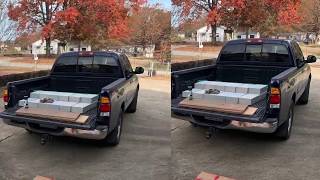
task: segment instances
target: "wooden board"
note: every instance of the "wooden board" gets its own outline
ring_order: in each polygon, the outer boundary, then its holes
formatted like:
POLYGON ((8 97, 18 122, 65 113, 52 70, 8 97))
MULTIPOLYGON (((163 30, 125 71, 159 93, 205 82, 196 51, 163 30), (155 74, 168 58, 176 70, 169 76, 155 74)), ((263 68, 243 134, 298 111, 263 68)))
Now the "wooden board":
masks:
POLYGON ((216 103, 211 101, 196 99, 191 100, 185 99, 179 103, 179 106, 182 107, 198 109, 206 110, 211 111, 215 111, 228 113, 237 114, 243 114, 246 110, 248 106, 246 105, 236 104, 232 104, 216 103))
POLYGON ((81 115, 79 117, 75 122, 81 124, 85 124, 89 118, 89 116, 81 115))
POLYGON ((236 180, 231 178, 230 178, 214 174, 203 172, 202 172, 194 179, 197 180, 236 180))
POLYGON ((40 176, 39 175, 37 176, 32 180, 54 180, 56 179, 52 177, 48 177, 40 176))
POLYGON ((259 108, 252 107, 248 107, 244 113, 242 114, 244 115, 251 116, 255 114, 258 109, 259 108))
POLYGON ((39 118, 44 118, 48 119, 61 121, 74 122, 79 118, 80 114, 81 113, 64 112, 60 111, 56 111, 49 109, 31 108, 21 108, 15 112, 19 116, 27 116, 39 118))

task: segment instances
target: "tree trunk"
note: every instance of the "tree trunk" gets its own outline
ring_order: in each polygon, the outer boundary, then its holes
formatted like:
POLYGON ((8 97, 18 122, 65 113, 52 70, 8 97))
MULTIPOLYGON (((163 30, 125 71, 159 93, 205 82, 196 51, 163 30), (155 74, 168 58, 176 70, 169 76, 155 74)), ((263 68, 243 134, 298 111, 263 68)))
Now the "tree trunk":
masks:
POLYGON ((246 39, 249 39, 249 28, 246 28, 246 39))
POLYGON ((82 51, 80 50, 81 46, 81 41, 79 41, 78 46, 78 52, 82 51))
POLYGON ((316 45, 319 41, 319 33, 317 31, 315 35, 316 36, 315 41, 315 43, 316 45))
POLYGON ((46 56, 50 56, 51 52, 51 38, 49 37, 50 38, 45 38, 46 44, 46 56))
POLYGON ((211 29, 212 39, 211 40, 212 44, 214 44, 215 45, 217 41, 216 40, 216 34, 217 30, 215 29, 217 28, 216 24, 211 24, 211 29))

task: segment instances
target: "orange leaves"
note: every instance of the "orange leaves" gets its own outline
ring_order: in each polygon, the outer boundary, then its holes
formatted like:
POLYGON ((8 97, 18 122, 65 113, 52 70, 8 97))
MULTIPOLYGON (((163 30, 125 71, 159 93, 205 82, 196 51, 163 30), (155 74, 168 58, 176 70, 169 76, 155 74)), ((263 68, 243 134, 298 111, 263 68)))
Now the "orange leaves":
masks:
POLYGON ((78 16, 80 16, 80 12, 74 7, 70 7, 65 10, 57 13, 55 22, 56 21, 60 23, 75 23, 77 20, 78 16))
POLYGON ((96 34, 103 35, 103 38, 116 38, 125 37, 128 33, 127 20, 128 12, 132 9, 137 10, 147 0, 96 0, 92 1, 84 0, 74 0, 70 1, 64 0, 19 0, 14 4, 9 4, 9 15, 10 19, 18 22, 21 30, 37 30, 40 26, 42 29, 42 37, 47 38, 52 37, 64 40, 68 37, 78 40, 87 40, 91 38, 96 34))
POLYGON ((172 0, 173 5, 180 7, 182 11, 181 15, 190 19, 190 18, 197 19, 201 16, 206 17, 207 23, 210 25, 216 24, 217 25, 222 25, 232 29, 243 28, 251 28, 258 29, 261 27, 265 29, 271 26, 277 26, 281 25, 290 26, 298 23, 301 19, 298 14, 301 4, 301 0, 222 0, 214 1, 192 0, 172 0), (216 4, 212 3, 216 1, 216 4))
POLYGON ((215 24, 219 22, 220 20, 220 15, 217 10, 217 8, 212 9, 210 12, 209 12, 207 16, 207 20, 208 24, 215 24))
POLYGON ((302 2, 292 2, 290 3, 289 3, 281 9, 280 10, 278 14, 278 20, 279 24, 284 25, 290 25, 299 23, 301 20, 301 19, 298 14, 298 11, 300 7, 301 3, 302 2))

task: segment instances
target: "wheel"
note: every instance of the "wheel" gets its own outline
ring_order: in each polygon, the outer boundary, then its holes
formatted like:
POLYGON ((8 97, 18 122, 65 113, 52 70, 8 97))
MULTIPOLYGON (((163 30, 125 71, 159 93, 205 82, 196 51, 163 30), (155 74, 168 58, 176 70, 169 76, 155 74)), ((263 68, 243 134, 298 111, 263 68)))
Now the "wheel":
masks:
POLYGON ((121 112, 119 116, 117 125, 112 132, 108 135, 107 136, 105 139, 101 140, 100 144, 103 145, 108 145, 115 146, 119 144, 122 130, 123 118, 123 112, 121 112))
POLYGON ((292 129, 292 125, 294 120, 294 102, 292 102, 290 106, 290 108, 288 118, 281 126, 279 126, 275 133, 275 136, 282 140, 288 140, 290 137, 292 129))
POLYGON ((298 101, 298 104, 300 104, 304 105, 308 103, 309 96, 310 84, 311 80, 309 79, 307 86, 305 90, 298 101))
POLYGON ((131 103, 127 109, 126 112, 131 113, 135 113, 137 108, 138 94, 138 90, 136 90, 135 96, 131 103))

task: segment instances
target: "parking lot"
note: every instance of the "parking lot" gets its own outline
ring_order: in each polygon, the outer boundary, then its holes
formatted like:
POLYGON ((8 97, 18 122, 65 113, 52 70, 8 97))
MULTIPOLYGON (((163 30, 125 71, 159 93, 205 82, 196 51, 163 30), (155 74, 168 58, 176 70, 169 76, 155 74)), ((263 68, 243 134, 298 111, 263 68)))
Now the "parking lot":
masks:
POLYGON ((0 179, 8 180, 17 179, 31 179, 37 175, 54 177, 58 180, 87 179, 85 180, 116 179, 169 179, 169 164, 171 155, 170 142, 170 84, 169 80, 144 78, 140 78, 141 89, 139 94, 138 109, 135 114, 126 114, 124 118, 124 128, 121 141, 119 145, 115 147, 100 147, 89 141, 63 137, 55 138, 44 146, 40 146, 40 137, 35 134, 29 134, 23 129, 7 126, 0 119, 0 179))
POLYGON ((313 78, 311 87, 309 103, 303 106, 296 106, 295 111, 295 120, 291 138, 285 142, 277 140, 267 135, 236 131, 226 130, 219 130, 212 139, 208 140, 205 137, 206 128, 194 128, 187 122, 175 119, 173 119, 172 130, 172 153, 173 151, 172 162, 173 166, 172 171, 174 179, 188 180, 192 179, 202 171, 209 172, 241 180, 261 180, 280 179, 282 180, 319 179, 320 175, 319 167, 320 161, 320 122, 320 68, 312 68, 313 78))

